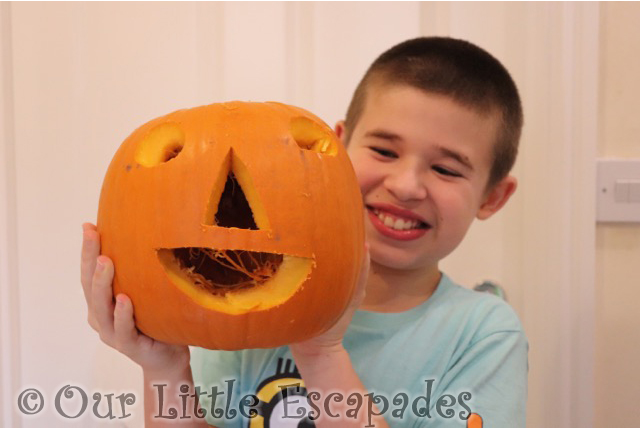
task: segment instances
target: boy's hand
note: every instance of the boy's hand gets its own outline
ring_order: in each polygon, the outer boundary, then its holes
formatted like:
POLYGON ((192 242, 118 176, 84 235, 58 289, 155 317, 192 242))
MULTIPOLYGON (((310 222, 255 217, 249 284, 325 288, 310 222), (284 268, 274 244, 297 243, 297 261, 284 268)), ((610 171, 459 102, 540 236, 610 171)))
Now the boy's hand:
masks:
POLYGON ((107 256, 100 256, 100 239, 96 226, 87 222, 83 226, 83 240, 81 262, 81 280, 88 309, 88 321, 91 327, 98 332, 102 341, 109 346, 119 351, 141 366, 146 373, 161 376, 165 373, 182 370, 189 366, 189 350, 187 346, 171 345, 157 341, 139 332, 135 327, 133 306, 131 301, 125 294, 119 294, 114 301, 112 285, 114 273, 114 265, 107 256))
POLYGON ((290 345, 290 349, 294 355, 307 356, 315 356, 326 353, 342 350, 342 342, 343 338, 355 312, 362 302, 365 296, 366 287, 370 266, 369 244, 365 242, 365 249, 363 257, 363 261, 353 298, 348 308, 334 326, 320 335, 303 342, 301 342, 290 345))

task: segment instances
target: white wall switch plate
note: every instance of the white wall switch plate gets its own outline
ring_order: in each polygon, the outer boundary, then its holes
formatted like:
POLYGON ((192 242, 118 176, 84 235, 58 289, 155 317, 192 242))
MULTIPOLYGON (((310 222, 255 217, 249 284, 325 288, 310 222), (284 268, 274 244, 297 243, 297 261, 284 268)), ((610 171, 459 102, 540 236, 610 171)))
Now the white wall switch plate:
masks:
POLYGON ((598 222, 640 222, 640 159, 598 159, 597 163, 596 218, 598 222))

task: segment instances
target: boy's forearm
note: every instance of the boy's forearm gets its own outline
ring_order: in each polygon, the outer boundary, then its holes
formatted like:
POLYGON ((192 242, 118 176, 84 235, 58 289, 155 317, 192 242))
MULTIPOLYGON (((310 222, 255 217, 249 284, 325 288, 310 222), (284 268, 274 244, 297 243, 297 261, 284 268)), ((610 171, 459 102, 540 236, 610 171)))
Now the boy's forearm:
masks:
POLYGON ((144 399, 145 427, 164 427, 168 426, 191 427, 207 427, 207 424, 201 414, 198 413, 199 406, 194 387, 191 368, 187 366, 174 372, 158 373, 144 372, 144 399))
MULTIPOLYGON (((319 419, 313 422, 320 428, 338 427, 342 428, 367 426, 379 428, 389 428, 376 405, 371 400, 371 396, 362 383, 354 369, 349 356, 345 349, 341 347, 328 352, 316 353, 311 354, 299 352, 292 348, 292 353, 305 385, 308 394, 318 393, 321 405, 316 406, 322 411, 319 419), (355 393, 362 399, 362 406, 354 418, 351 411, 348 418, 346 413, 354 407, 347 404, 348 397, 355 393), (330 413, 328 415, 324 406, 330 402, 330 413), (326 400, 331 393, 338 393, 330 400, 326 400)), ((314 397, 309 394, 310 400, 314 397)))

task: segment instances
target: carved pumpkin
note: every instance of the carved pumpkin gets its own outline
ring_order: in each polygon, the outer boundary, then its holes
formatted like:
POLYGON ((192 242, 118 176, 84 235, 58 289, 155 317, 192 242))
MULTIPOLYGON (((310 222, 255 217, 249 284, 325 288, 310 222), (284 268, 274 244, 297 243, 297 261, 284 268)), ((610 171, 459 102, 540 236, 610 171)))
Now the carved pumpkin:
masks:
POLYGON ((338 139, 328 126, 305 110, 283 104, 230 102, 181 110, 146 123, 125 140, 110 163, 103 185, 98 215, 98 227, 102 240, 102 252, 115 262, 114 293, 126 293, 133 301, 137 327, 145 334, 167 343, 186 344, 215 349, 235 349, 273 347, 301 341, 323 332, 336 322, 352 298, 363 254, 364 231, 362 199, 351 163, 338 139))

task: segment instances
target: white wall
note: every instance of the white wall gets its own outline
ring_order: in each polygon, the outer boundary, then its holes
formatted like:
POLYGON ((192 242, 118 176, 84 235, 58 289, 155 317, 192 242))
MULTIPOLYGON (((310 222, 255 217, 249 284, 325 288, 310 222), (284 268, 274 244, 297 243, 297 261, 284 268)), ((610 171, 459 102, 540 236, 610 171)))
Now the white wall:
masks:
MULTIPOLYGON (((631 426, 630 419, 636 413, 640 394, 640 371, 637 367, 640 356, 640 312, 638 306, 640 293, 640 224, 600 224, 597 228, 597 280, 595 384, 597 385, 595 397, 595 418, 597 427, 620 426, 631 426)), ((601 125, 599 135, 598 154, 603 157, 640 158, 640 122, 637 115, 640 110, 640 82, 637 77, 640 73, 640 59, 637 54, 640 46, 640 29, 637 24, 640 14, 640 2, 610 2, 602 5, 601 24, 601 64, 599 118, 601 125)))
MULTIPOLYGON (((1 3, 0 12, 2 99, 0 106, 3 144, 0 153, 0 255, 2 374, 1 426, 94 426, 98 423, 88 416, 72 421, 56 416, 51 402, 58 389, 68 383, 101 393, 136 391, 141 381, 139 369, 103 345, 86 323, 86 311, 79 281, 80 224, 95 219, 100 186, 108 163, 119 144, 135 127, 156 116, 180 108, 224 100, 278 100, 306 107, 332 124, 342 117, 358 79, 377 54, 403 39, 421 35, 446 34, 469 39, 491 51, 510 68, 524 98, 526 121, 521 153, 515 172, 522 185, 509 206, 498 216, 476 226, 460 249, 442 267, 456 279, 470 286, 487 278, 503 284, 531 339, 529 426, 589 427, 593 420, 593 351, 594 237, 593 189, 597 115, 598 5, 578 3, 361 3, 1 3), (36 386, 49 402, 39 416, 24 417, 14 409, 18 392, 36 386)), ((141 406, 133 416, 118 423, 140 427, 141 406)))

